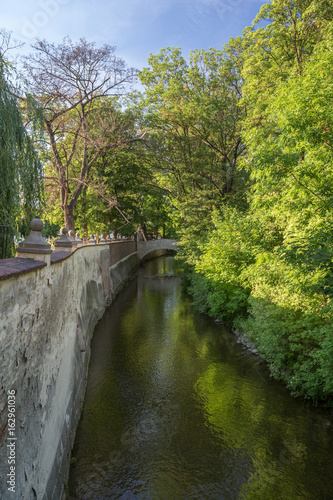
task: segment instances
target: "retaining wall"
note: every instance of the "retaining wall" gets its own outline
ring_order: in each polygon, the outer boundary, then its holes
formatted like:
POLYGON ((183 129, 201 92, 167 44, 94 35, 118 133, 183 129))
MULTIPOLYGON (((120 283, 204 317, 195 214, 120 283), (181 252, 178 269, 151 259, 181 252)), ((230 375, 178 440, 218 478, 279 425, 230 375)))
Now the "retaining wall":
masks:
POLYGON ((90 342, 94 327, 105 311, 106 305, 115 295, 138 262, 137 256, 125 259, 124 265, 119 264, 117 278, 113 284, 110 280, 110 270, 114 264, 135 251, 135 241, 123 241, 106 245, 86 246, 78 249, 71 254, 53 252, 51 265, 27 259, 10 259, 0 262, 0 346, 0 384, 0 499, 37 499, 60 500, 64 492, 64 481, 67 475, 70 454, 84 396, 90 353, 90 342), (15 419, 8 421, 8 401, 12 410, 14 398, 8 398, 9 391, 15 392, 15 419), (15 476, 15 492, 7 490, 12 485, 6 482, 15 476))

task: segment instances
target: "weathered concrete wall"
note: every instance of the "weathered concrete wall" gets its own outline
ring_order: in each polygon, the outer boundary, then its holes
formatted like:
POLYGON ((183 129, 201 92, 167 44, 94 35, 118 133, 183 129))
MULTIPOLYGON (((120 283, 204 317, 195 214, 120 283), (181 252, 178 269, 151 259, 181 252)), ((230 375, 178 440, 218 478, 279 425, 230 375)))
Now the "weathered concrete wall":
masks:
MULTIPOLYGON (((1 362, 0 422, 2 431, 0 445, 0 499, 61 499, 68 467, 69 457, 84 396, 90 352, 90 342, 94 327, 105 311, 106 299, 117 290, 109 281, 109 269, 113 258, 111 245, 81 247, 65 260, 37 269, 25 274, 0 281, 0 328, 1 362), (7 419, 8 409, 8 391, 15 391, 15 427, 9 427, 7 419), (10 471, 8 461, 12 448, 14 450, 15 484, 15 493, 8 491, 7 475, 10 471), (16 446, 7 447, 8 443, 16 446)), ((131 250, 134 242, 122 242, 124 254, 131 250)), ((126 279, 126 273, 131 269, 125 266, 122 278, 126 279)), ((118 259, 122 255, 118 246, 117 251, 118 259)))
POLYGON ((137 245, 136 241, 132 240, 133 241, 126 241, 120 240, 118 241, 113 241, 110 247, 110 266, 111 266, 128 255, 129 255, 137 251, 137 245))
POLYGON ((111 293, 112 297, 116 295, 121 290, 123 286, 126 282, 129 276, 136 267, 138 267, 139 263, 137 252, 134 252, 113 265, 111 266, 109 271, 110 273, 111 293))

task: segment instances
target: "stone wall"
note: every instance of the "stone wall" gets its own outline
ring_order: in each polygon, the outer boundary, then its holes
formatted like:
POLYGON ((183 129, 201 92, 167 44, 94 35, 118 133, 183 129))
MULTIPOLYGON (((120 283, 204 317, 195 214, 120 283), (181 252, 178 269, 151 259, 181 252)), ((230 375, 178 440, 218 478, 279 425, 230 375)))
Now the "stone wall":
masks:
POLYGON ((118 241, 113 241, 110 248, 110 264, 111 266, 116 263, 123 258, 131 254, 132 253, 136 252, 137 248, 137 242, 133 240, 131 241, 126 241, 120 240, 118 241))
POLYGON ((119 261, 110 267, 110 271, 111 295, 112 297, 116 296, 123 287, 126 282, 128 277, 131 273, 139 264, 139 260, 137 252, 134 252, 119 261))
MULTIPOLYGON (((135 251, 135 241, 126 241, 107 245, 87 246, 78 249, 64 258, 54 259, 51 265, 24 259, 8 259, 8 272, 3 274, 0 283, 0 329, 1 361, 0 423, 1 427, 0 454, 0 499, 36 499, 60 500, 64 492, 64 481, 67 474, 69 458, 84 396, 90 353, 90 342, 94 327, 105 311, 107 301, 116 291, 109 278, 109 268, 119 260, 135 251), (15 391, 15 422, 8 423, 8 391, 15 391), (13 459, 15 478, 15 493, 7 490, 10 484, 8 457, 13 459)), ((126 265, 121 279, 125 279, 131 268, 126 265)), ((1 261, 2 270, 7 261, 1 261)), ((133 262, 133 267, 138 262, 137 257, 133 262)))

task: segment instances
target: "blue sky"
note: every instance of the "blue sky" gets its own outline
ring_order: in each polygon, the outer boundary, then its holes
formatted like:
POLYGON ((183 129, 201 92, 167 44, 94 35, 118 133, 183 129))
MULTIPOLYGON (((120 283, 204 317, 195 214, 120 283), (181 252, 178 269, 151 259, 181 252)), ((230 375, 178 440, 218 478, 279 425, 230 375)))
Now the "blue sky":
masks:
POLYGON ((91 0, 14 0, 2 3, 0 18, 0 27, 13 32, 12 37, 25 43, 25 53, 36 37, 58 43, 66 36, 70 36, 74 41, 84 36, 88 41, 95 42, 99 46, 106 43, 117 46, 116 54, 124 58, 128 65, 140 69, 145 66, 150 53, 157 54, 160 49, 168 46, 181 47, 185 56, 193 49, 221 48, 230 38, 240 35, 243 29, 251 23, 263 4, 269 0, 91 0))

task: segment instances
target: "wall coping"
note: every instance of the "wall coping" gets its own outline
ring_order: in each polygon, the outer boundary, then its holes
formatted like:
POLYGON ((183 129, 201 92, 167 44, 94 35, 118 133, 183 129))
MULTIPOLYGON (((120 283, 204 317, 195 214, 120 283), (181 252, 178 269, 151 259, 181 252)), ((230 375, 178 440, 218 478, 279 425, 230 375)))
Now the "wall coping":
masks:
POLYGON ((28 273, 32 272, 47 266, 47 263, 27 258, 14 257, 8 259, 0 260, 0 281, 2 281, 28 273))
MULTIPOLYGON (((12 258, 0 260, 0 282, 15 277, 32 272, 47 266, 47 262, 38 261, 30 258, 14 257, 12 258)), ((85 248, 93 247, 88 244, 76 248, 69 252, 58 250, 53 251, 51 255, 51 265, 59 263, 71 257, 75 252, 85 248)), ((95 247, 103 247, 120 244, 131 243, 136 240, 128 239, 124 239, 122 240, 112 240, 112 241, 95 245, 95 247)), ((166 239, 161 239, 159 240, 150 240, 146 242, 139 242, 139 244, 150 244, 152 241, 157 242, 156 246, 163 245, 162 241, 166 239)), ((177 240, 170 240, 170 242, 177 242, 177 240)))
MULTIPOLYGON (((26 274, 47 266, 47 262, 38 261, 31 258, 13 257, 12 258, 0 260, 0 282, 6 280, 26 274)), ((70 257, 77 251, 94 245, 85 245, 76 248, 69 252, 57 250, 51 252, 51 265, 59 263, 70 257)), ((135 240, 113 240, 113 241, 96 245, 96 247, 105 247, 113 244, 126 243, 130 243, 135 240)))

